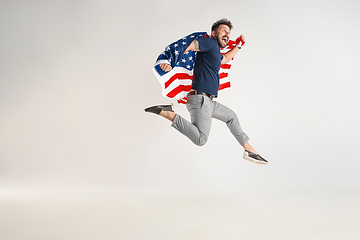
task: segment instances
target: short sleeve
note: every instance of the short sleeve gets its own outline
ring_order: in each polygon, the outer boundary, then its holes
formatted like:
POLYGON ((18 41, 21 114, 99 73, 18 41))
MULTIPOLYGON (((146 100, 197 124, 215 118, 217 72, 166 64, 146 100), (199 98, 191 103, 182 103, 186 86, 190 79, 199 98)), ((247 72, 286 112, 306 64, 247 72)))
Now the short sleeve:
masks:
POLYGON ((201 39, 197 39, 200 48, 200 52, 206 52, 213 51, 218 49, 218 45, 217 42, 215 38, 199 38, 201 39))

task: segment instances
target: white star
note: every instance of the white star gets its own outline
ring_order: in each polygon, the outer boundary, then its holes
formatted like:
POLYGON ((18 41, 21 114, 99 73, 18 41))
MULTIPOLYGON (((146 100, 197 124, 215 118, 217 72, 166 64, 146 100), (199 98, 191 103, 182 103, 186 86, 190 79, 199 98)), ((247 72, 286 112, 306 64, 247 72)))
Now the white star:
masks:
POLYGON ((185 63, 187 61, 184 59, 181 61, 185 63))
POLYGON ((185 40, 187 38, 185 37, 182 39, 185 40))
POLYGON ((179 51, 175 50, 174 54, 175 53, 177 55, 179 55, 179 51))
POLYGON ((178 45, 179 44, 175 44, 174 47, 177 47, 178 45))
POLYGON ((192 35, 191 38, 194 38, 196 36, 192 35))
POLYGON ((190 69, 190 65, 185 66, 190 69))
POLYGON ((192 55, 190 58, 189 56, 189 60, 192 60, 193 59, 192 55))
POLYGON ((189 51, 185 54, 188 55, 190 52, 189 51))
POLYGON ((166 51, 169 51, 170 50, 170 46, 169 45, 166 49, 166 51))
POLYGON ((186 42, 182 42, 183 45, 186 45, 186 42))

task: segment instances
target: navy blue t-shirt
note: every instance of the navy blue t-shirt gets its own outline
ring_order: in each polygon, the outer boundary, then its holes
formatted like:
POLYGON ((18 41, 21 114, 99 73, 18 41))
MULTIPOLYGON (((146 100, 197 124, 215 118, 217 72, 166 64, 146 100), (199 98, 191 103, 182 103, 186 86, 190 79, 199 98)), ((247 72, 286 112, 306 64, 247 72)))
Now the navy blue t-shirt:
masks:
POLYGON ((219 87, 219 72, 221 64, 221 61, 223 57, 221 53, 216 38, 202 38, 201 39, 197 39, 200 49, 197 53, 194 68, 194 72, 192 84, 192 89, 210 94, 212 95, 217 96, 219 87))

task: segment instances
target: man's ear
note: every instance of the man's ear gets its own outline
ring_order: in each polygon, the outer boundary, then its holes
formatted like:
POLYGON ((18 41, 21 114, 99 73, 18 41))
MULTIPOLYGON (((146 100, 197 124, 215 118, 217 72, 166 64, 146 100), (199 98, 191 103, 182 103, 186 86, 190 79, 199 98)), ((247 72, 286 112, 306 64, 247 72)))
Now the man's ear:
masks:
POLYGON ((211 37, 215 37, 215 35, 216 31, 212 31, 211 33, 211 37))

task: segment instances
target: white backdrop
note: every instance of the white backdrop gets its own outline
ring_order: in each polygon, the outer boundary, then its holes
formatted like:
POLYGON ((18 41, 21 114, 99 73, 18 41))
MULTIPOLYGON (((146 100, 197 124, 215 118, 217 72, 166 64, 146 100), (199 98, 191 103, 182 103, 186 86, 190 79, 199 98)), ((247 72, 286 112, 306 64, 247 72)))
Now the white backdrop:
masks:
MULTIPOLYGON (((350 0, 260 1, 150 1, 0 1, 0 185, 3 190, 43 188, 95 188, 137 191, 190 192, 208 191, 215 192, 235 192, 244 190, 305 189, 360 189, 359 127, 360 117, 359 105, 360 65, 359 2, 350 0), (153 104, 176 102, 162 97, 160 86, 150 69, 167 44, 195 31, 209 31, 212 23, 224 16, 233 22, 232 40, 243 33, 248 41, 235 59, 230 75, 233 87, 220 92, 219 101, 237 112, 242 126, 256 150, 270 162, 267 166, 255 165, 242 159, 243 151, 222 122, 214 120, 208 143, 203 147, 197 147, 171 127, 168 121, 152 114, 145 113, 143 109, 153 104)), ((175 111, 189 119, 185 106, 175 104, 175 111)))

